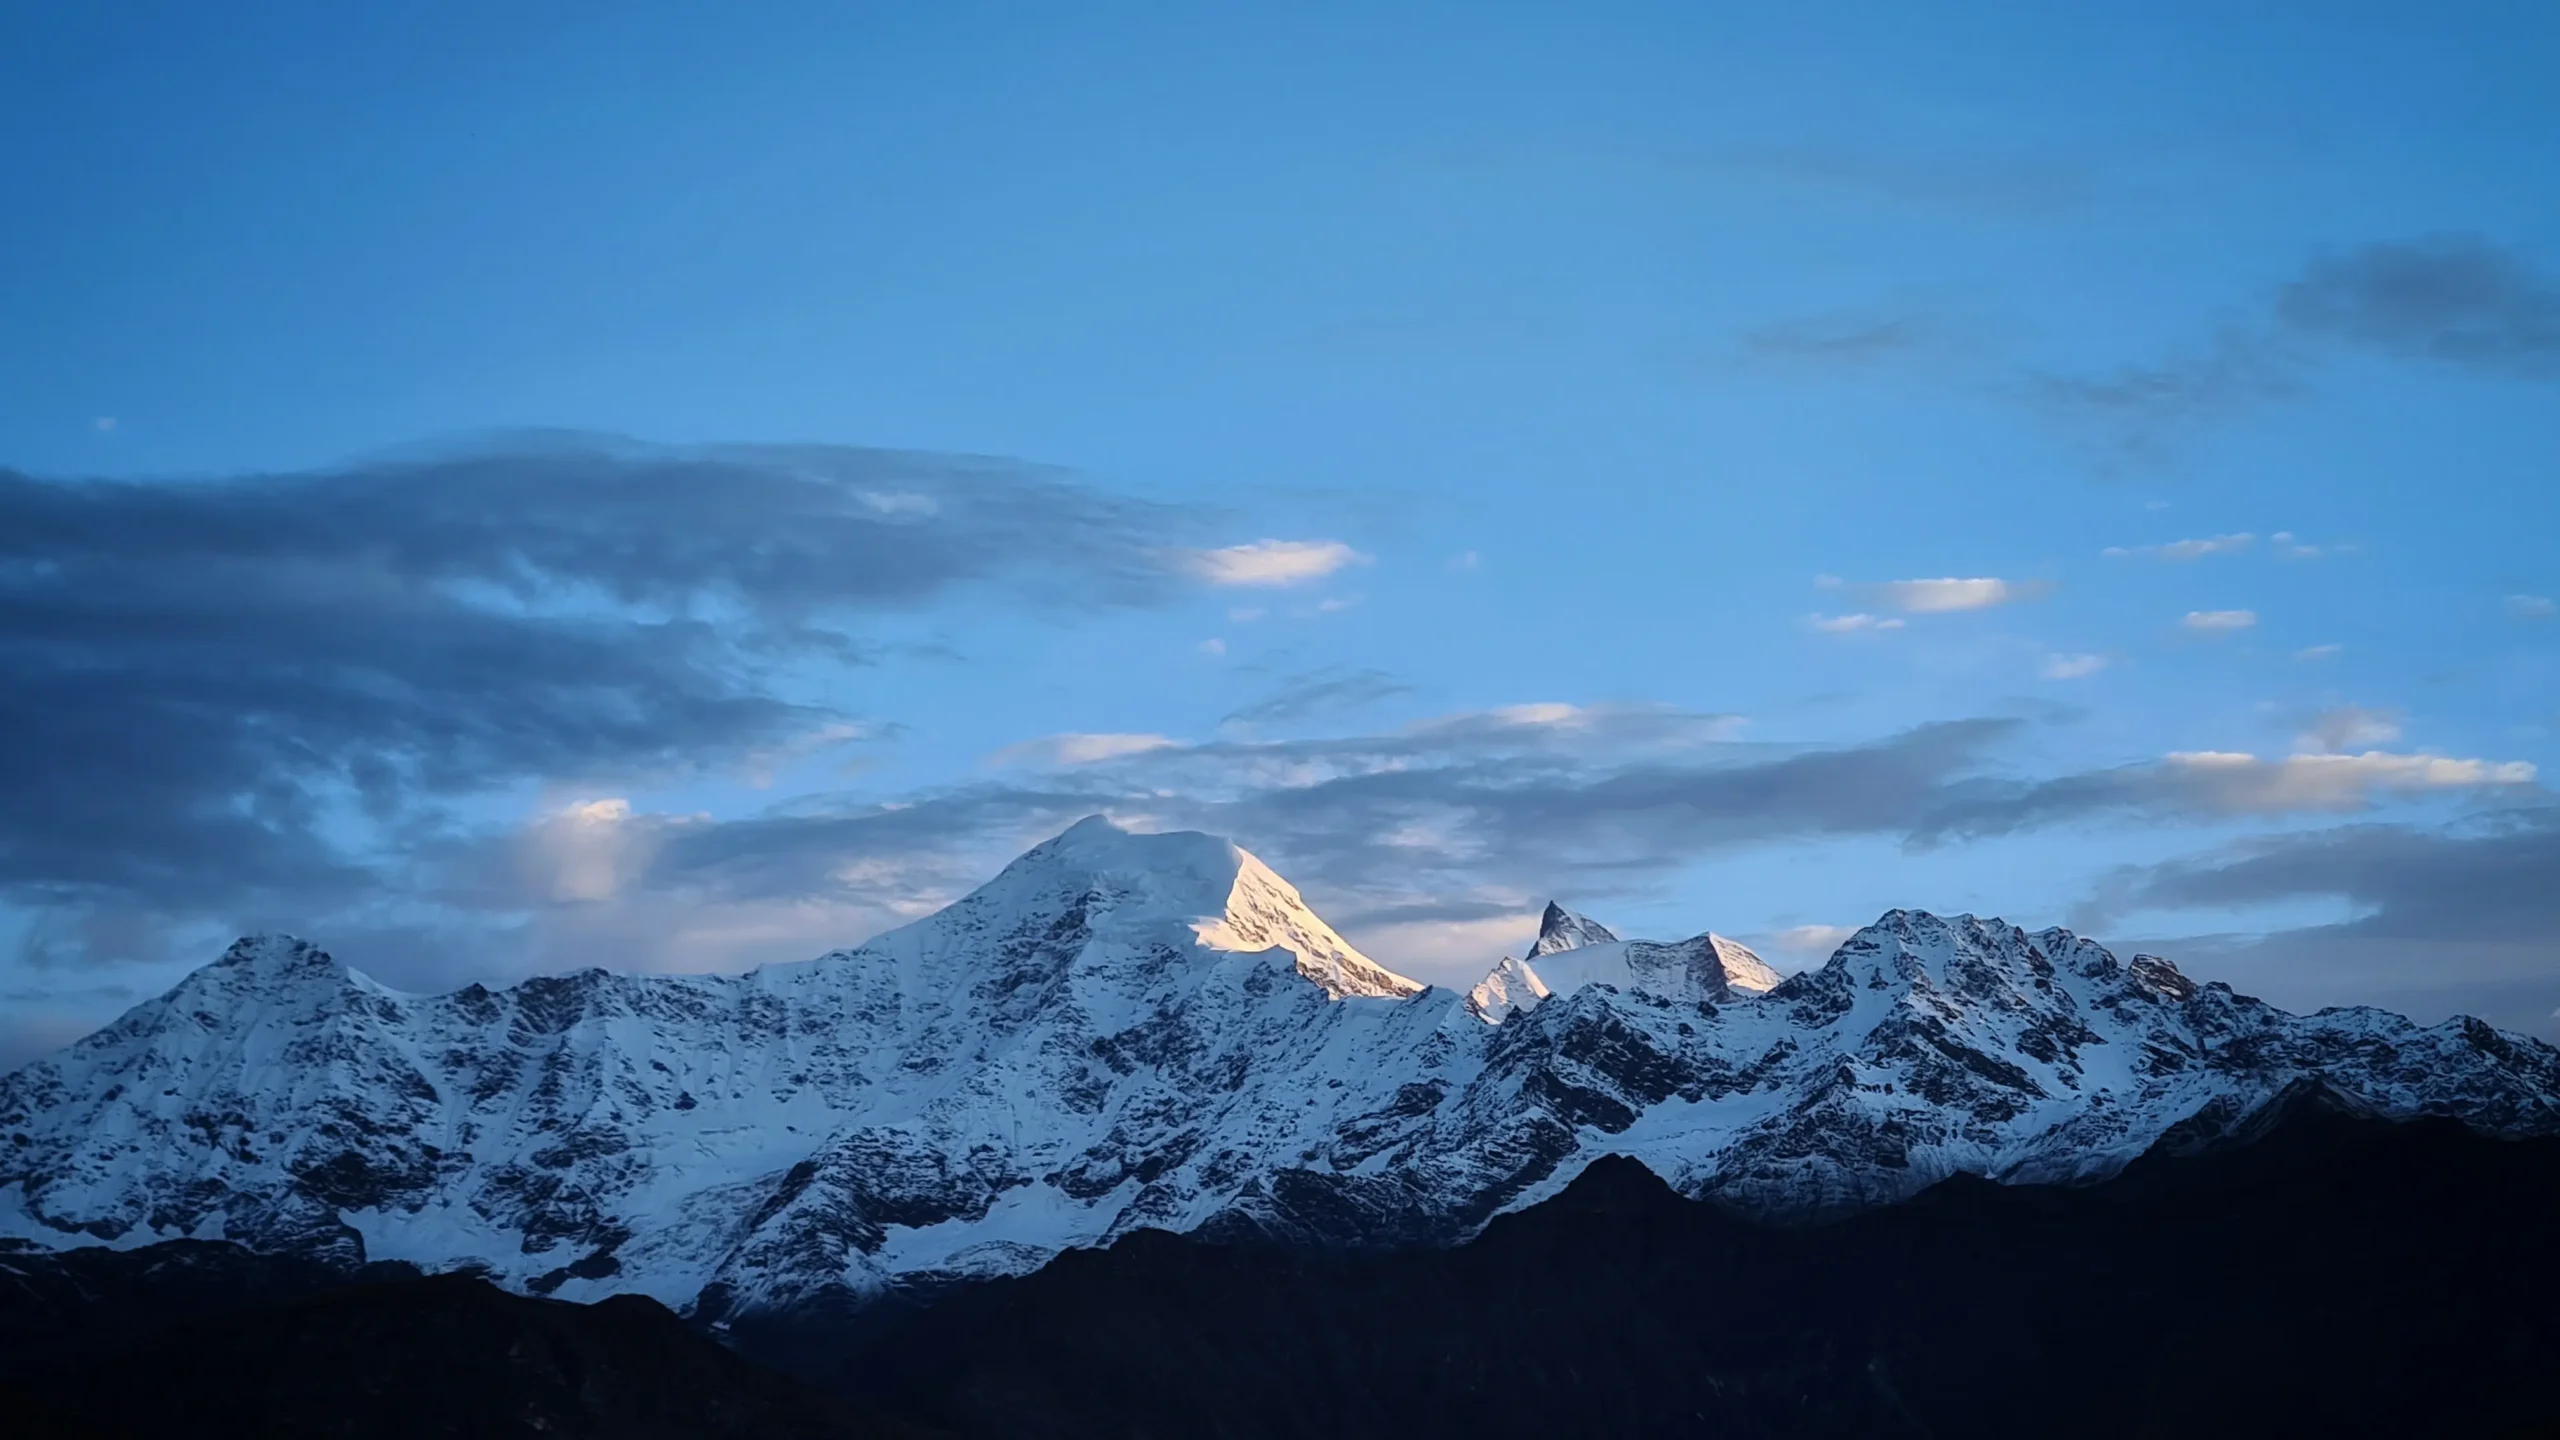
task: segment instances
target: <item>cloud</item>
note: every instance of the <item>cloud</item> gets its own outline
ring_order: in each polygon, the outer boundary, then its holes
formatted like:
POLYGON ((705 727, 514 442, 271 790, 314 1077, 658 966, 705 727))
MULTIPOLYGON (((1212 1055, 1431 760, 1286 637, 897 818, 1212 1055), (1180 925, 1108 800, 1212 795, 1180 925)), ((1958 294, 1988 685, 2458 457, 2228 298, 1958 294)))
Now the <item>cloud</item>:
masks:
POLYGON ((2358 549, 2355 545, 2335 543, 2324 545, 2313 545, 2302 541, 2291 531, 2277 531, 2269 538, 2280 556, 2289 559, 2314 559, 2328 556, 2352 554, 2358 549))
POLYGON ((2063 680, 2083 678, 2093 675, 2104 669, 2108 663, 2105 656, 2094 654, 2081 653, 2077 654, 2054 654, 2047 657, 2041 668, 2040 674, 2046 679, 2063 680))
POLYGON ((1092 811, 1142 817, 1157 828, 1195 827, 1233 836, 1299 882, 1338 924, 1484 917, 1568 883, 1595 895, 1668 870, 1703 852, 1779 836, 1899 832, 1938 802, 1941 782, 1973 768, 2021 721, 1953 721, 1861 747, 1775 752, 1735 745, 1736 717, 1662 709, 1572 706, 1548 701, 1445 716, 1382 734, 1318 740, 1235 741, 1148 748, 1086 766, 1050 771, 1030 786, 993 782, 824 814, 794 814, 673 831, 649 869, 651 886, 718 900, 840 896, 837 875, 853 860, 890 853, 920 865, 930 857, 972 855, 988 869, 1022 841, 1092 811))
POLYGON ((2484 1014, 2495 1023, 2554 1033, 2545 1011, 2554 992, 2554 935, 2560 935, 2560 889, 2548 882, 2560 869, 2560 806, 2506 808, 2443 829, 2369 823, 2260 837, 2155 865, 2127 868, 2108 877, 2086 918, 2105 925, 2121 913, 2211 909, 2239 911, 2271 904, 2327 899, 2347 902, 2356 918, 2244 938, 2208 937, 2178 942, 2182 951, 2206 953, 2216 972, 2302 1008, 2350 998, 2406 1010, 2424 1021, 2455 1012, 2484 1014))
POLYGON ((2397 741, 2403 735, 2399 712, 2350 706, 2338 706, 2322 711, 2296 744, 2307 750, 2332 753, 2397 741))
POLYGON ((2537 378, 2560 375, 2560 287, 2517 255, 2475 235, 2434 235, 2411 240, 2373 244, 2315 260, 2280 296, 2274 310, 2280 321, 2298 331, 2407 358, 2537 378))
POLYGON ((409 984, 463 952, 483 966, 580 963, 603 947, 614 963, 726 968, 802 940, 812 952, 912 917, 977 883, 1029 844, 1094 811, 1149 829, 1196 828, 1235 837, 1296 881, 1328 917, 1352 929, 1518 917, 1536 896, 1640 894, 1702 857, 1773 842, 1874 835, 1918 846, 2075 822, 2195 821, 2364 809, 2400 797, 2484 788, 2530 795, 2531 766, 2422 756, 2298 756, 2278 761, 2205 753, 2033 782, 2006 778, 1998 764, 2027 723, 2010 717, 1940 722, 1853 746, 1744 744, 1738 718, 1688 710, 1536 702, 1447 715, 1374 734, 1295 740, 1049 737, 1032 756, 1052 763, 886 801, 812 796, 747 819, 644 813, 593 799, 555 809, 521 831, 446 842, 421 864, 474 943, 383 933, 340 948, 351 957, 411 953, 409 984))
POLYGON ((2263 323, 2227 325, 2205 347, 2152 364, 2129 364, 2103 375, 2044 372, 2031 376, 2023 393, 2032 404, 2059 420, 2095 434, 2119 461, 2156 464, 2197 431, 2300 392, 2304 359, 2263 323))
POLYGON ((1858 932, 1857 926, 1806 924, 1788 928, 1759 938, 1771 949, 1783 952, 1804 962, 1817 962, 1825 958, 1858 932))
POLYGON ((2300 662, 2313 662, 2331 658, 2343 652, 2343 645, 2332 642, 2305 647, 2294 652, 2293 658, 2300 662))
POLYGON ((2368 824, 2253 839, 2228 848, 2143 869, 2124 896, 2129 903, 2153 907, 2239 906, 2313 896, 2343 896, 2377 912, 2367 927, 2412 936, 2532 936, 2546 940, 2560 932, 2560 889, 2546 882, 2560 871, 2560 809, 2545 806, 2472 821, 2463 829, 2431 830, 2405 826, 2368 824))
POLYGON ((2047 413, 2097 436, 2117 459, 2154 464, 2198 431, 2303 393, 2326 358, 2358 351, 2534 380, 2560 376, 2560 285, 2522 257, 2479 236, 2441 235, 2375 243, 2313 259, 2268 300, 2220 328, 2205 345, 2156 363, 2127 365, 2105 374, 2038 373, 2025 386, 2025 397, 2047 413))
POLYGON ((2253 627, 2258 623, 2258 616, 2251 610, 2190 611, 2180 620, 2181 627, 2194 632, 2209 634, 2229 633, 2253 627))
POLYGON ((1985 609, 2039 596, 2052 588, 2045 582, 2012 582, 1994 578, 1941 578, 1885 582, 1868 588, 1904 610, 1913 613, 1946 613, 1985 609))
POLYGON ((2527 594, 2510 594, 2505 601, 2505 607, 2509 616, 2520 619, 2539 619, 2548 618, 2560 612, 2560 605, 2549 597, 2527 594))
POLYGON ((805 700, 808 677, 859 671, 868 624, 964 593, 1010 596, 1052 614, 1171 599, 1161 549, 1199 526, 1197 513, 1110 497, 1062 474, 1012 462, 826 447, 652 447, 602 437, 522 435, 311 472, 186 481, 57 481, 0 471, 0 898, 42 909, 129 917, 120 945, 196 917, 313 916, 406 893, 372 847, 397 852, 450 821, 450 805, 535 784, 639 781, 749 764, 852 718, 805 700))
POLYGON ((1006 746, 987 757, 989 765, 1086 765, 1173 747, 1177 743, 1165 735, 1145 733, 1062 733, 1006 746))
POLYGON ((1444 564, 1444 568, 1454 572, 1472 572, 1478 570, 1482 565, 1481 557, 1478 551, 1470 549, 1451 556, 1444 564))
POLYGON ((1471 988, 1502 957, 1524 953, 1535 940, 1539 927, 1538 901, 1531 896, 1501 897, 1502 912, 1476 917, 1378 919, 1360 926, 1355 942, 1362 951, 1402 974, 1455 989, 1471 988))
POLYGON ((1214 657, 1223 657, 1227 652, 1227 645, 1222 637, 1210 637, 1199 642, 1197 648, 1203 655, 1214 657))
POLYGON ((1934 342, 1936 327, 1921 317, 1905 315, 1879 318, 1836 313, 1781 321, 1746 333, 1741 341, 1747 354, 1762 360, 1857 365, 1909 352, 1934 342))
POLYGON ((1353 709, 1412 691, 1410 687, 1383 670, 1371 668, 1352 669, 1335 666, 1307 672, 1286 679, 1276 691, 1225 716, 1226 723, 1256 725, 1297 721, 1322 713, 1353 709))
POLYGON ((1341 541, 1288 541, 1267 539, 1247 544, 1179 552, 1180 567, 1213 585, 1229 587, 1282 587, 1324 578, 1354 564, 1368 563, 1369 558, 1341 541))
POLYGON ((2304 752, 2269 761, 2245 752, 2187 751, 2150 762, 2020 784, 1974 785, 1918 821, 1916 837, 1925 840, 2003 835, 2048 824, 2097 817, 2195 821, 2360 811, 2389 799, 2457 792, 2521 792, 2534 788, 2538 770, 2531 763, 2370 751, 2357 754, 2304 752))
POLYGON ((116 416, 99 416, 94 419, 92 423, 95 430, 101 434, 110 434, 116 430, 119 422, 116 416))
POLYGON ((1899 618, 1881 618, 1861 612, 1832 616, 1827 616, 1817 613, 1807 617, 1807 623, 1816 631, 1835 634, 1851 633, 1863 631, 1890 631, 1904 628, 1906 622, 1899 618))
MULTIPOLYGON (((2116 557, 2139 555, 2175 562, 2191 561, 2210 555, 2236 553, 2252 545, 2256 537, 2248 531, 2201 538, 2185 539, 2164 544, 2129 547, 2108 547, 2102 554, 2116 557)), ((2279 535, 2279 540, 2290 541, 2290 533, 2279 535)))

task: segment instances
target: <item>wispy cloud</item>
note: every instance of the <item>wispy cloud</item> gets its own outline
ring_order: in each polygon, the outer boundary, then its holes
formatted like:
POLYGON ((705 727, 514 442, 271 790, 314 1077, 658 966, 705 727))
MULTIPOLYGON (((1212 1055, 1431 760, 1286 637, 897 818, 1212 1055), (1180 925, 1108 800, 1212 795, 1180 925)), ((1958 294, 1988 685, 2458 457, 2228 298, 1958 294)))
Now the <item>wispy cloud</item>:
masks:
POLYGON ((2302 662, 2311 662, 2329 659, 2343 652, 2343 645, 2332 642, 2305 647, 2294 652, 2294 660, 2302 662))
POLYGON ((987 757, 987 763, 998 766, 1036 764, 1075 766, 1091 764, 1174 747, 1176 742, 1164 735, 1148 733, 1062 733, 1008 745, 987 757))
POLYGON ((2519 593, 2506 596, 2505 607, 2509 615, 2518 619, 2546 619, 2560 612, 2560 604, 2549 597, 2519 593))
POLYGON ((2117 460, 2156 463, 2198 431, 2304 392, 2323 360, 2335 354, 2360 351, 2509 377, 2544 380, 2560 377, 2560 285, 2526 258, 2477 235, 2437 235, 2371 244, 2315 258, 2253 313, 2223 326, 2206 344, 2155 363, 2126 365, 2108 373, 2042 373, 2032 378, 2024 393, 2045 411, 2101 437, 2117 460))
POLYGON ((1810 628, 1823 633, 1842 634, 1869 631, 1890 631, 1904 628, 1906 622, 1899 618, 1882 618, 1862 612, 1830 616, 1817 613, 1806 617, 1810 628))
MULTIPOLYGON (((2127 547, 2111 546, 2101 553, 2112 557, 2145 556, 2175 562, 2192 561, 2212 555, 2237 553, 2250 547, 2256 538, 2252 533, 2239 532, 2200 538, 2186 539, 2160 544, 2127 547)), ((2289 533, 2281 538, 2290 541, 2289 533)))
POLYGON ((2317 259, 2282 293, 2275 310, 2281 321, 2297 330, 2414 359, 2538 378, 2560 377, 2560 286, 2517 254, 2474 234, 2445 234, 2371 245, 2317 259))
POLYGON ((1743 350, 1755 359, 1831 365, 1861 365, 1910 352, 1930 344, 1936 337, 1934 325, 1915 315, 1881 316, 1834 313, 1775 322, 1744 334, 1743 350))
POLYGON ((1909 613, 1952 613, 1985 609, 2041 597, 2053 588, 2050 582, 2035 581, 2015 582, 1991 577, 1898 580, 1858 587, 1909 613))
POLYGON ((2352 901, 2364 918, 2298 932, 2309 958, 2325 959, 2347 938, 2403 942, 2413 973, 2441 967, 2455 958, 2449 947, 2460 942, 2524 942, 2527 972, 2547 975, 2550 936, 2560 930, 2560 889, 2547 882, 2560 868, 2560 806, 2513 809, 2441 830, 2372 823, 2252 838, 2208 853, 2122 871, 2108 885, 2108 909, 2239 907, 2306 897, 2333 896, 2352 901))
POLYGON ((2115 460, 2150 465, 2172 453, 2196 432, 2300 391, 2302 361, 2281 338, 2259 323, 2226 327, 2204 347, 2154 363, 2126 365, 2106 374, 2042 373, 2031 378, 2025 395, 2047 414, 2099 436, 2115 460))
POLYGON ((2358 547, 2352 544, 2336 543, 2317 545, 2304 542, 2291 531, 2278 531, 2271 536, 2270 540, 2278 555, 2287 559, 2313 559, 2354 553, 2358 547))
POLYGON ((1177 561, 1182 568, 1213 585, 1232 587, 1285 587, 1328 577, 1351 565, 1365 563, 1370 559, 1342 541, 1293 541, 1268 539, 1245 544, 1180 552, 1177 561))
POLYGON ((2462 791, 2517 791, 2536 787, 2537 771, 2532 763, 2371 751, 2358 754, 2305 753, 2269 760, 2247 752, 2189 751, 2169 754, 2160 761, 2080 774, 1959 798, 1926 819, 1923 832, 1963 837, 2003 834, 2063 820, 2105 814, 2186 820, 2342 812, 2370 809, 2383 799, 2462 791))
POLYGON ((1319 714, 1351 710, 1410 692, 1412 688, 1382 669, 1336 667, 1308 671, 1288 678, 1272 693, 1225 716, 1226 723, 1248 725, 1283 723, 1306 719, 1319 714))
POLYGON ((2207 634, 2226 634, 2254 627, 2259 618, 2254 611, 2242 609, 2231 610, 2190 611, 2180 621, 2181 627, 2192 632, 2207 634))
POLYGON ((1857 933, 1857 927, 1844 925, 1806 924, 1791 927, 1760 937, 1770 948, 1784 953, 1802 963, 1826 958, 1857 933))
POLYGON ((346 838, 433 835, 453 806, 529 787, 729 773, 856 719, 807 701, 808 679, 864 666, 869 626, 964 591, 1000 595, 1055 615, 1172 598, 1160 553, 1198 530, 1201 514, 1113 497, 1060 473, 1014 462, 826 447, 655 447, 604 437, 539 434, 415 452, 394 460, 299 473, 181 481, 53 481, 0 471, 0 832, 0 896, 62 915, 63 954, 110 934, 79 917, 121 916, 112 944, 142 954, 148 927, 326 913, 399 894, 404 883, 346 838))
POLYGON ((2389 743, 2400 739, 2403 732, 2401 715, 2395 711, 2371 709, 2355 706, 2334 706, 2319 713, 2297 743, 2303 749, 2324 752, 2337 752, 2389 743))
POLYGON ((2106 656, 2090 653, 2048 655, 2039 672, 2044 678, 2058 680, 2086 678, 2106 668, 2108 662, 2106 656))

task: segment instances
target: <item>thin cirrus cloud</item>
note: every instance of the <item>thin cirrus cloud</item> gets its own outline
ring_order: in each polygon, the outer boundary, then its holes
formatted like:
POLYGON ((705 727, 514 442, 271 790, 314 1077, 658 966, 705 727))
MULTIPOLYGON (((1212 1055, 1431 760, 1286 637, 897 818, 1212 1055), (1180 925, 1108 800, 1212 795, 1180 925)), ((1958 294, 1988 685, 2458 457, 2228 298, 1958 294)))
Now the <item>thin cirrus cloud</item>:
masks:
POLYGON ((1830 634, 1845 634, 1874 631, 1892 631, 1904 628, 1906 622, 1898 617, 1879 617, 1869 613, 1860 612, 1829 616, 1818 613, 1808 616, 1807 623, 1814 631, 1830 634))
POLYGON ((2506 596, 2505 607, 2511 617, 2519 619, 2547 619, 2560 612, 2560 603, 2549 597, 2519 593, 2506 596))
POLYGON ((1889 603, 1909 613, 1930 614, 1981 610, 2039 597, 2052 588, 2048 582, 2015 582, 1988 577, 1919 579, 1884 582, 1866 588, 1889 603))
POLYGON ((1003 747, 989 755, 986 763, 993 766, 1038 765, 1080 766, 1092 764, 1174 747, 1178 743, 1165 735, 1149 733, 1095 733, 1073 732, 1045 736, 1003 747))
MULTIPOLYGON (((2112 557, 2144 556, 2174 562, 2191 561, 2218 554, 2233 554, 2247 549, 2256 542, 2256 536, 2248 531, 2206 537, 2186 539, 2154 545, 2107 547, 2101 554, 2112 557)), ((2283 538, 2290 540, 2289 531, 2283 538)))
POLYGON ((2087 653, 2065 654, 2056 653, 2048 656, 2040 670, 2042 678, 2057 680, 2081 679, 2094 675, 2106 668, 2108 661, 2105 656, 2087 653))
POLYGON ((2346 705, 2329 708, 2319 713, 2296 743, 2303 750, 2334 753, 2398 741, 2403 734, 2402 718, 2398 712, 2346 705))
POLYGON ((1817 924, 1803 924, 1773 932, 1761 938, 1772 948, 1806 960, 1826 957, 1859 932, 1855 926, 1817 924))
POLYGON ((1381 669, 1333 666, 1294 675, 1265 697, 1227 714, 1223 723, 1252 726, 1305 720, 1324 713, 1354 709, 1410 692, 1412 688, 1381 669))
POLYGON ((2242 609, 2190 611, 2179 621, 2181 628, 2195 633, 2213 635, 2232 633, 2254 627, 2260 619, 2254 611, 2242 609))
POLYGON ((2171 358, 2100 374, 2041 374, 2025 389, 2026 398, 2057 418, 2092 429, 2122 459, 2155 464, 2187 437, 2213 424, 2301 394, 2324 360, 2354 351, 2527 380, 2560 380, 2560 284, 2526 257, 2476 234, 2441 234, 2374 243, 2313 258, 2266 304, 2171 358))
POLYGON ((2229 813, 2275 814, 2364 808, 2376 793, 2397 794, 2529 786, 2537 779, 2537 768, 2529 762, 2370 751, 2356 754, 2305 753, 2268 761, 2244 752, 2176 752, 2167 757, 2168 770, 2213 808, 2229 813))
POLYGON ((1858 744, 1798 746, 1743 743, 1739 717, 1662 708, 1535 702, 1454 714, 1370 734, 1269 741, 1232 737, 1188 744, 1156 735, 1063 735, 1024 743, 1028 764, 1001 766, 977 781, 874 801, 819 796, 740 818, 640 813, 620 800, 585 801, 431 856, 423 876, 381 878, 446 908, 436 923, 367 932, 348 914, 305 916, 341 936, 392 984, 449 984, 456 953, 492 975, 638 955, 677 969, 733 962, 739 950, 719 935, 767 935, 765 959, 911 917, 975 884, 1028 844, 1095 812, 1149 829, 1195 828, 1232 836, 1295 879, 1330 918, 1353 928, 1517 916, 1525 898, 1571 885, 1580 893, 1617 893, 1736 847, 1830 836, 1880 836, 1919 846, 2091 820, 2209 822, 2234 816, 2343 812, 2459 789, 2532 791, 2530 764, 2388 753, 2283 758, 2196 751, 2127 767, 2018 781, 2008 773, 2031 727, 2015 717, 1940 722, 1858 744))
MULTIPOLYGON (((2259 538, 2252 532, 2234 532, 2154 544, 2105 547, 2101 555, 2118 558, 2133 557, 2151 558, 2173 563, 2196 561, 2210 556, 2239 554, 2252 548, 2259 538)), ((2312 545, 2290 531, 2278 531, 2266 538, 2276 554, 2285 559, 2302 560, 2351 553, 2355 547, 2341 544, 2312 545)))
POLYGON ((60 958, 147 957, 171 925, 324 914, 397 895, 401 883, 340 838, 376 826, 435 833, 451 805, 528 784, 683 777, 841 741, 858 717, 795 697, 816 673, 859 675, 871 658, 868 626, 965 591, 1006 595, 1056 613, 1172 600, 1160 554, 1203 528, 1206 512, 1114 497, 1061 472, 1015 462, 838 447, 657 447, 604 436, 514 435, 315 471, 169 482, 55 480, 0 470, 0 894, 36 913, 37 948, 60 958))
POLYGON ((2470 790, 2533 794, 2536 773, 2530 763, 2382 752, 2261 757, 2237 752, 2183 752, 2138 764, 2023 781, 2004 776, 2003 754, 2028 734, 2025 722, 2009 718, 1940 722, 1853 746, 1775 746, 1738 743, 1734 717, 1655 709, 1620 710, 1549 702, 1453 715, 1377 734, 1301 740, 1146 745, 1106 759, 826 814, 802 812, 673 830, 648 875, 652 884, 711 896, 797 902, 848 895, 843 878, 884 857, 959 874, 959 854, 981 854, 981 869, 1006 857, 983 852, 1094 811, 1141 819, 1152 828, 1195 828, 1232 836, 1291 876, 1340 924, 1482 919, 1560 886, 1619 887, 1725 850, 1778 840, 1873 834, 1921 846, 2084 821, 2212 821, 2365 811, 2396 800, 2470 790))
POLYGON ((2277 554, 2286 559, 2304 560, 2352 554, 2358 549, 2355 545, 2342 543, 2312 544, 2304 541, 2291 531, 2277 531, 2269 538, 2277 554))
POLYGON ((2367 810, 2388 799, 2457 792, 2538 791, 2533 763, 2374 751, 2357 754, 2296 754, 2270 760, 2246 752, 2188 751, 2171 753, 2159 760, 2006 787, 1982 787, 1980 795, 1958 796, 1918 827, 1919 839, 1980 838, 2098 814, 2194 821, 2233 817, 2274 817, 2367 810))
POLYGON ((2275 309, 2281 322, 2303 333, 2368 347, 2400 357, 2537 378, 2560 377, 2560 285, 2516 254, 2476 235, 2444 234, 2372 245, 2316 259, 2282 294, 2275 309))
POLYGON ((2550 1018, 2550 936, 2560 930, 2560 891, 2548 878, 2560 870, 2560 805, 2505 805, 2490 814, 2438 828, 2369 822, 2259 836, 2157 864, 2126 867, 2103 880, 2074 923, 2116 929, 2125 913, 2211 909, 2226 913, 2309 899, 2344 901, 2354 919, 2234 936, 2226 919, 2213 935, 2154 940, 2174 953, 2201 955, 2212 970, 2292 1007, 2334 1003, 2335 988, 2346 975, 2366 976, 2376 998, 2414 1015, 2466 1012, 2518 1027, 2540 1026, 2550 1018))
POLYGON ((1352 565, 1367 563, 1370 558, 1340 540, 1298 541, 1267 539, 1244 544, 1176 552, 1177 567, 1211 584, 1223 587, 1286 587, 1326 578, 1352 565))

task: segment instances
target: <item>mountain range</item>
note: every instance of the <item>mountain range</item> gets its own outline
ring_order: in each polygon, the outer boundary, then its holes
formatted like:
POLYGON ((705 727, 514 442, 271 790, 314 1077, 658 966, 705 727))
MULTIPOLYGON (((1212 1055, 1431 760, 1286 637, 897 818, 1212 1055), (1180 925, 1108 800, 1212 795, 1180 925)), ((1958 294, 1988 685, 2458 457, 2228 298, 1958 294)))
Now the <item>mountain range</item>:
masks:
POLYGON ((738 976, 581 973, 429 996, 395 992, 289 937, 254 937, 66 1051, 0 1078, 0 1244, 43 1250, 209 1240, 341 1267, 388 1260, 569 1300, 645 1294, 713 1327, 840 1311, 1038 1269, 1059 1253, 1153 1230, 1334 1250, 1447 1244, 1561 1191, 1600 1156, 1630 1156, 1680 1194, 1741 1218, 1803 1224, 1883 1207, 1956 1175, 2047 1186, 2096 1183, 2141 1156, 2211 1147, 2308 1082, 2373 1118, 2447 1117, 2486 1137, 2560 1135, 2560 1050, 2465 1018, 2427 1027, 2369 1008, 2293 1015, 2140 954, 2127 961, 2068 931, 1895 910, 1859 932, 1819 967, 1783 977, 1730 938, 1637 942, 1551 906, 1536 944, 1464 993, 1422 985, 1363 956, 1254 856, 1210 835, 1128 833, 1096 817, 1031 850, 953 906, 856 948, 738 976))

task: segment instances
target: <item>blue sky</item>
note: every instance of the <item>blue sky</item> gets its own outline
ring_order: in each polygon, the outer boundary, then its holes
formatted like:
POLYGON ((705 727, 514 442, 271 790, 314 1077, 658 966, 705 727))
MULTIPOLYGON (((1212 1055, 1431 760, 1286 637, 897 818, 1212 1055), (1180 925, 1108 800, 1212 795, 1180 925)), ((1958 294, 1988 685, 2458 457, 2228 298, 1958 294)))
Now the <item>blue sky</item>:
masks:
POLYGON ((252 925, 301 931, 394 983, 433 986, 571 965, 721 968, 817 953, 936 903, 1083 808, 1234 833, 1377 956, 1430 980, 1473 978, 1554 894, 1634 933, 1734 932, 1794 966, 1890 905, 2073 923, 2299 1007, 2367 1002, 2560 1034, 2560 753, 2560 178, 2560 13, 2527 5, 2407 6, 847 6, 21 7, 0 20, 0 466, 12 472, 0 580, 12 798, 0 837, 2 1061, 98 1024, 252 925))

